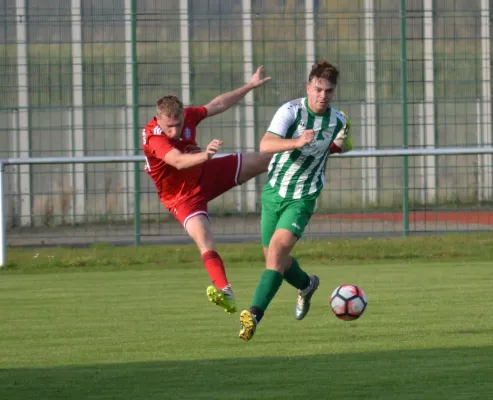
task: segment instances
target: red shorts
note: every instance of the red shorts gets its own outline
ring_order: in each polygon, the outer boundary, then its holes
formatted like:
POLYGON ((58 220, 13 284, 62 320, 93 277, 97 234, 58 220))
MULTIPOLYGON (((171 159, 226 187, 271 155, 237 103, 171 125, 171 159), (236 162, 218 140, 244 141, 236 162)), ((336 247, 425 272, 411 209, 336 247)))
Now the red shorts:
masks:
POLYGON ((185 227, 188 220, 195 215, 203 214, 207 216, 208 207, 208 202, 212 200, 236 186, 239 185, 238 180, 242 163, 242 156, 240 152, 236 154, 218 155, 204 163, 204 167, 197 189, 189 196, 184 198, 172 208, 168 209, 178 221, 185 227))

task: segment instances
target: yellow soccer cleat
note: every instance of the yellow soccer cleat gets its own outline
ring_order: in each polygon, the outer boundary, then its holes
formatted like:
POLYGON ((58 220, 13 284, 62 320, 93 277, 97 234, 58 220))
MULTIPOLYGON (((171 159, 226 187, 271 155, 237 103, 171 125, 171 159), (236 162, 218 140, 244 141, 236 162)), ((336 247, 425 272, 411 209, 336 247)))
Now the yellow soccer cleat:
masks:
POLYGON ((257 322, 254 315, 248 310, 243 310, 240 315, 240 323, 241 327, 239 335, 240 338, 247 341, 251 340, 256 330, 257 322))
POLYGON ((226 313, 232 314, 237 311, 237 304, 233 294, 230 289, 222 291, 211 285, 207 289, 207 296, 210 301, 215 304, 222 308, 226 313))

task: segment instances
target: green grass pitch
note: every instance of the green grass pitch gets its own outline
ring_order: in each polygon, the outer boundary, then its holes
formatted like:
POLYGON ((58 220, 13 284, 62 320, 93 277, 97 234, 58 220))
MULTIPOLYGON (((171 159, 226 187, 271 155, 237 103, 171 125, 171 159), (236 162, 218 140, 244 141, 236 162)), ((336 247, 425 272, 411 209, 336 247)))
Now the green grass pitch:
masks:
MULTIPOLYGON (((293 318, 296 291, 286 284, 282 286, 251 342, 245 343, 238 338, 239 314, 229 316, 207 301, 204 290, 209 283, 196 249, 191 246, 159 246, 132 248, 101 246, 84 249, 8 249, 9 266, 0 272, 0 399, 333 399, 491 399, 493 391, 493 234, 372 240, 303 241, 295 251, 302 266, 309 272, 320 275, 321 285, 314 297, 310 314, 301 322, 293 318), (366 292, 370 301, 362 319, 352 322, 339 321, 332 314, 328 304, 330 292, 341 283, 358 283, 366 292)), ((241 307, 247 307, 263 268, 261 249, 257 243, 219 246, 241 307)))

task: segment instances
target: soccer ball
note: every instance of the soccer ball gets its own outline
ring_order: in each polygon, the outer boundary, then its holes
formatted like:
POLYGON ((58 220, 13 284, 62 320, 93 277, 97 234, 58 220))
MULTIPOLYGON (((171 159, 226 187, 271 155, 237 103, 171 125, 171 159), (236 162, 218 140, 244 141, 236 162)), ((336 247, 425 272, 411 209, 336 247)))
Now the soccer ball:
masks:
POLYGON ((362 315, 366 308, 367 304, 367 297, 362 288, 355 285, 345 284, 337 287, 333 292, 330 298, 330 305, 335 316, 342 320, 349 321, 358 319, 362 315))

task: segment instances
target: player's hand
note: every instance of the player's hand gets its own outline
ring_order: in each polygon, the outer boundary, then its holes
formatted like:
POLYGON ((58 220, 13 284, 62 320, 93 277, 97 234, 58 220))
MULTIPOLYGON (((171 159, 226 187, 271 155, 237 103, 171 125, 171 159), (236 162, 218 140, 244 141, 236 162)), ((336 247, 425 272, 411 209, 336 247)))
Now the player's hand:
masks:
POLYGON ((264 68, 263 66, 259 66, 256 71, 254 75, 250 78, 249 84, 253 87, 251 88, 256 88, 261 86, 267 82, 271 80, 271 77, 263 77, 264 72, 264 68))
POLYGON ((222 140, 214 139, 207 145, 206 152, 207 154, 209 159, 217 153, 222 146, 223 142, 222 140))
POLYGON ((333 146, 334 145, 338 147, 333 149, 331 148, 330 153, 345 153, 353 149, 353 145, 351 135, 350 133, 351 129, 351 121, 347 114, 341 111, 341 114, 346 118, 346 123, 342 130, 339 132, 333 142, 333 146))
POLYGON ((312 129, 308 129, 310 130, 305 130, 301 135, 301 136, 296 139, 296 142, 297 148, 301 148, 310 143, 314 140, 315 135, 315 131, 312 129))
POLYGON ((351 129, 352 122, 348 115, 343 111, 340 111, 343 116, 344 116, 346 120, 346 124, 344 128, 345 133, 348 135, 351 129))

